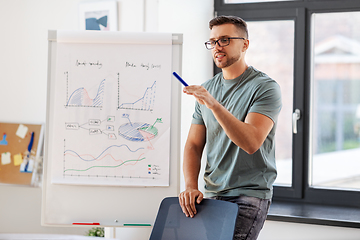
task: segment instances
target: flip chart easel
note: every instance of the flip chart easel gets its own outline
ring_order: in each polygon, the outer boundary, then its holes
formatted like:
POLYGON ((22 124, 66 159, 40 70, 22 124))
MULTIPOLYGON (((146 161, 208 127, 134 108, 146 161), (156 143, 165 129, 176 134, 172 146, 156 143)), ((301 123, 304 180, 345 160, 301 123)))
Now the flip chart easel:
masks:
MULTIPOLYGON (((61 149, 61 155, 65 155, 66 150, 63 142, 57 140, 57 136, 48 134, 53 131, 52 125, 57 116, 53 115, 57 108, 63 108, 64 106, 55 106, 54 102, 58 97, 58 91, 54 87, 55 76, 59 71, 58 48, 60 44, 64 50, 75 42, 83 47, 90 46, 105 44, 109 51, 106 59, 115 58, 111 47, 116 48, 118 41, 133 47, 134 41, 145 41, 138 46, 146 44, 150 48, 163 43, 153 43, 153 38, 159 38, 156 33, 91 32, 86 31, 49 31, 48 97, 47 120, 47 133, 45 137, 45 145, 42 212, 42 225, 54 226, 75 225, 89 223, 115 227, 130 226, 127 224, 153 224, 156 217, 158 207, 163 198, 169 196, 177 196, 180 189, 180 169, 179 165, 180 159, 180 101, 181 87, 179 82, 173 79, 171 73, 175 71, 181 74, 182 34, 172 34, 171 55, 171 70, 168 75, 169 87, 166 91, 170 94, 171 109, 169 115, 170 129, 170 137, 169 182, 163 186, 152 185, 134 186, 111 186, 104 184, 87 184, 83 182, 79 184, 67 184, 53 177, 54 159, 49 158, 49 153, 61 149)), ((126 62, 126 67, 160 68, 155 64, 136 64, 137 60, 142 59, 141 53, 132 55, 132 61, 126 62)), ((71 129, 79 129, 79 123, 70 123, 60 127, 71 129)), ((153 130, 153 126, 146 125, 135 129, 138 131, 153 130)), ((119 129, 113 137, 118 137, 123 133, 121 128, 116 128, 119 129)), ((90 127, 89 134, 94 134, 99 130, 90 127)), ((95 61, 91 64, 101 67, 102 61, 95 61)), ((92 119, 87 125, 96 124, 96 119, 92 119)), ((161 94, 161 89, 158 85, 156 94, 161 94)), ((130 140, 136 141, 135 136, 131 134, 130 140)), ((88 64, 84 61, 77 61, 77 64, 88 64)), ((155 137, 148 133, 149 139, 155 137)), ((107 110, 99 110, 99 114, 107 110)), ((73 151, 72 156, 78 156, 73 151)), ((121 120, 127 117, 126 113, 121 120)), ((113 121, 109 116, 109 122, 113 121)), ((112 128, 111 123, 107 127, 112 128)), ((136 125, 128 125, 129 128, 136 125)), ((154 130, 152 134, 158 134, 154 130)), ((147 114, 151 116, 151 111, 147 114)))

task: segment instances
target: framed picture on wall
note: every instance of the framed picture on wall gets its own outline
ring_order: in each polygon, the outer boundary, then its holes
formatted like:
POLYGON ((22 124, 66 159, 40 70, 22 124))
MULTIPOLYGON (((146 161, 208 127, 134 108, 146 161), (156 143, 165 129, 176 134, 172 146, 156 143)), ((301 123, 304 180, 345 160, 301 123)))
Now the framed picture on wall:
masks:
POLYGON ((80 30, 88 30, 111 31, 117 31, 117 1, 111 1, 83 2, 79 4, 79 26, 80 30))

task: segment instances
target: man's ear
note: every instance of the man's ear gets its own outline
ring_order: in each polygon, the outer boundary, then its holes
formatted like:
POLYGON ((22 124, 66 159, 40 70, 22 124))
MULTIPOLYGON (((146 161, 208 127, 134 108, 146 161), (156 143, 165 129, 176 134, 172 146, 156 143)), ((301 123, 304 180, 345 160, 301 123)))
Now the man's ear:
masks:
POLYGON ((248 50, 247 49, 249 48, 249 41, 250 40, 246 39, 245 38, 244 43, 242 51, 244 52, 248 50))

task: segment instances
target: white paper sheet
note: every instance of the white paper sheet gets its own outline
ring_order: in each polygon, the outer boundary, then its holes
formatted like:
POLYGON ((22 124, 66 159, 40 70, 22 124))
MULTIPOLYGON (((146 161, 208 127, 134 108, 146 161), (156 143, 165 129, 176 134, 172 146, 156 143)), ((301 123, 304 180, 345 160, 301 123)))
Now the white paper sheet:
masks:
POLYGON ((146 39, 142 39, 143 44, 115 43, 90 43, 65 42, 57 44, 56 79, 51 82, 53 86, 51 94, 53 105, 53 115, 51 116, 49 158, 51 162, 52 175, 52 183, 101 185, 138 186, 169 186, 170 133, 171 46, 171 34, 167 34, 167 42, 145 44, 146 39))

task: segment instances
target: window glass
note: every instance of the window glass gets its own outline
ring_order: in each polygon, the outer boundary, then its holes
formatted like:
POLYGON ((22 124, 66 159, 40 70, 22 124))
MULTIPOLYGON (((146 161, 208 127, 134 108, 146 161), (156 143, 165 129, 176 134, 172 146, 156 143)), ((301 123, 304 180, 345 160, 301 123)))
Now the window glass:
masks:
POLYGON ((341 13, 323 13, 313 14, 313 31, 312 92, 311 141, 310 185, 314 187, 360 190, 360 33, 359 29, 360 21, 360 12, 343 12, 341 13))
POLYGON ((292 122, 293 100, 293 75, 294 43, 294 21, 290 20, 288 21, 264 21, 248 22, 249 37, 250 43, 249 48, 246 54, 246 60, 248 64, 265 73, 278 82, 281 88, 283 106, 279 116, 275 139, 275 147, 276 161, 278 172, 278 176, 275 184, 280 185, 287 185, 291 186, 292 182, 292 122))
MULTIPOLYGON (((291 1, 300 1, 298 0, 224 0, 225 4, 243 3, 251 3, 268 2, 274 2, 291 1)), ((303 0, 299 0, 301 1, 303 0)))

